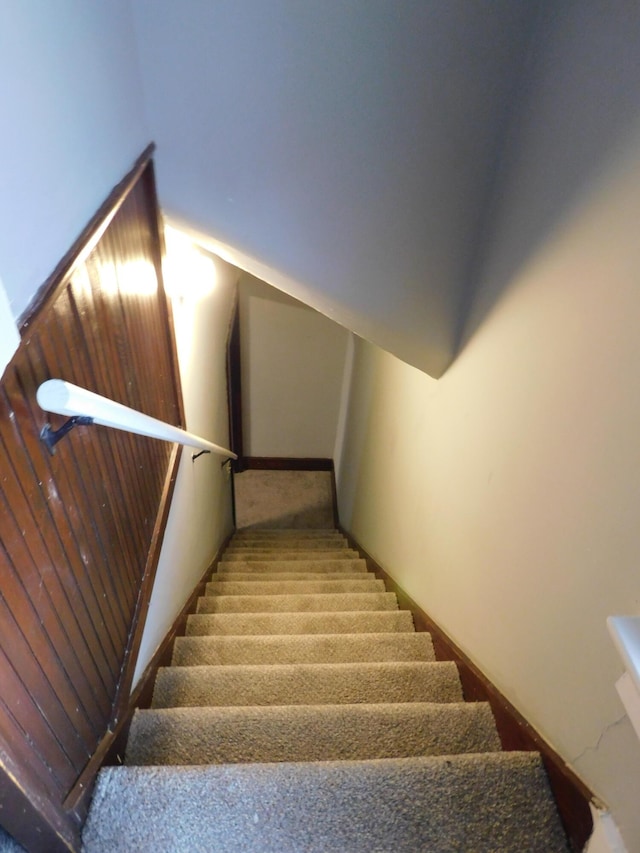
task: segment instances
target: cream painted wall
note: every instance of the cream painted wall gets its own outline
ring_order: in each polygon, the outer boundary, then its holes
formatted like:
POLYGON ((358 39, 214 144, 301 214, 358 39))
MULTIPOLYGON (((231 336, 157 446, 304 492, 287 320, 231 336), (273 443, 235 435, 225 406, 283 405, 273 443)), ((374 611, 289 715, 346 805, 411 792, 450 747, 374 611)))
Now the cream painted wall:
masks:
MULTIPOLYGON (((192 449, 184 447, 134 679, 134 687, 154 653, 233 526, 229 467, 221 468, 221 458, 212 454, 204 455, 192 462, 192 449)), ((176 283, 167 274, 167 285, 173 294, 172 300, 185 409, 187 429, 223 446, 228 446, 228 418, 226 372, 226 344, 239 271, 219 259, 195 251, 197 256, 210 261, 209 280, 213 288, 210 293, 185 291, 182 297, 177 295, 188 280, 186 276, 176 283)), ((183 256, 177 266, 185 275, 185 264, 183 256)))
POLYGON ((108 3, 88 3, 83 0, 4 0, 0 6, 0 114, 3 120, 0 141, 0 269, 14 318, 23 313, 36 293, 112 189, 127 172, 150 140, 143 117, 142 93, 129 0, 112 0, 108 3))
POLYGON ((242 358, 243 430, 245 455, 256 456, 332 458, 336 437, 348 336, 346 330, 324 316, 252 277, 245 275, 241 280, 240 295, 242 358))
POLYGON ((341 522, 464 649, 608 805, 629 850, 640 850, 640 746, 613 686, 623 669, 604 626, 608 614, 640 612, 640 253, 640 65, 640 10, 636 4, 551 3, 518 119, 513 127, 484 255, 480 285, 459 357, 438 382, 367 343, 357 342, 342 464, 337 476, 341 522))

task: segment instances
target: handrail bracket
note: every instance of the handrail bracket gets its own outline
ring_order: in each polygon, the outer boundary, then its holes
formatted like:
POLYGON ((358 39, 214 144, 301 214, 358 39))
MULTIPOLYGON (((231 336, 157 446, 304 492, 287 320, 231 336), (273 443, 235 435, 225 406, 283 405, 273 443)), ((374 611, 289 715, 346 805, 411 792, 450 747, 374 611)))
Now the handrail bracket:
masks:
POLYGON ((55 455, 55 445, 69 433, 75 426, 86 425, 90 425, 94 423, 93 417, 77 415, 69 418, 59 429, 53 430, 49 423, 45 424, 40 433, 40 438, 47 447, 51 455, 55 455))

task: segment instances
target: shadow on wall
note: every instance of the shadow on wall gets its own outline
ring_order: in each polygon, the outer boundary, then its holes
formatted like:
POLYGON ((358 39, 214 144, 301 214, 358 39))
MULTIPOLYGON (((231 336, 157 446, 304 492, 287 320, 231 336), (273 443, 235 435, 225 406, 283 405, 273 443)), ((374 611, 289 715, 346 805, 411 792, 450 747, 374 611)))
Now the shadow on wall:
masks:
POLYGON ((458 338, 458 356, 519 274, 564 225, 572 221, 593 198, 610 175, 631 152, 640 150, 640 111, 638 103, 640 68, 637 62, 637 46, 640 42, 640 7, 633 3, 617 5, 614 14, 602 4, 548 4, 540 20, 534 46, 534 58, 526 72, 520 94, 521 105, 516 107, 486 215, 485 237, 479 248, 473 280, 469 284, 468 303, 458 338))

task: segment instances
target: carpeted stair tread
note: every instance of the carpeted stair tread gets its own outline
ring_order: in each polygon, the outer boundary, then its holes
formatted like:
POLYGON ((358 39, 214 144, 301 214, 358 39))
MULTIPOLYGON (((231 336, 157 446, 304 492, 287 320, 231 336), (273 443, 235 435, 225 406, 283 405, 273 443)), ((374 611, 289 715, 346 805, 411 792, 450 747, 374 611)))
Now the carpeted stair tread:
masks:
POLYGON ((228 572, 257 573, 293 573, 330 574, 354 573, 369 574, 365 560, 348 557, 340 560, 326 558, 318 559, 294 560, 245 560, 219 561, 217 568, 217 574, 222 575, 228 572))
POLYGON ((166 667, 158 669, 152 703, 153 709, 183 706, 276 705, 424 702, 459 702, 463 698, 456 665, 451 662, 358 662, 360 663, 274 665, 269 667, 257 665, 166 667))
MULTIPOLYGON (((539 755, 532 753, 503 753, 490 707, 485 703, 464 703, 456 664, 436 661, 431 636, 415 632, 411 613, 398 610, 398 603, 340 531, 330 527, 308 530, 249 527, 233 535, 182 637, 174 642, 172 666, 158 670, 151 708, 134 713, 125 762, 143 766, 107 767, 100 772, 83 838, 83 853, 150 850, 279 853, 349 853, 429 851, 436 853, 559 853, 568 850, 539 755)), ((321 522, 332 524, 330 513, 321 522)))
POLYGON ((352 581, 369 582, 376 577, 371 573, 364 571, 326 572, 322 571, 308 572, 284 572, 272 571, 266 572, 244 571, 240 569, 239 571, 231 570, 218 574, 213 574, 209 580, 210 585, 225 582, 247 581, 251 582, 270 583, 276 581, 312 581, 316 582, 335 581, 352 581))
POLYGON ((379 612, 369 612, 289 613, 284 614, 272 613, 248 614, 193 614, 188 617, 186 633, 191 636, 197 636, 209 634, 257 635, 280 634, 333 634, 399 632, 414 632, 414 627, 411 614, 406 611, 383 611, 379 612))
POLYGON ((567 853, 567 847, 539 757, 534 753, 513 752, 364 761, 212 765, 195 767, 106 767, 100 772, 90 815, 84 831, 84 853, 138 853, 142 850, 272 853, 367 853, 392 850, 396 853, 473 851, 477 853, 567 853))
POLYGON ((307 580, 291 580, 276 582, 269 580, 236 581, 220 580, 207 583, 205 591, 206 596, 219 595, 268 595, 342 593, 353 592, 385 592, 384 582, 366 574, 363 578, 355 580, 329 580, 319 579, 311 581, 307 580))
POLYGON ((313 539, 292 539, 274 541, 262 539, 254 539, 245 541, 232 540, 225 551, 225 553, 246 550, 317 550, 335 550, 339 551, 349 547, 347 540, 343 538, 323 539, 319 540, 313 539))
POLYGON ((303 550, 291 549, 255 549, 234 552, 224 551, 224 562, 237 561, 273 561, 282 560, 286 561, 313 560, 357 560, 361 559, 358 552, 349 548, 335 549, 307 549, 303 550))
POLYGON ((174 645, 172 666, 253 664, 336 663, 378 661, 436 660, 430 635, 426 633, 412 633, 396 634, 387 633, 383 634, 358 634, 238 636, 177 637, 174 645))
POLYGON ((501 746, 491 711, 487 703, 428 704, 418 702, 394 704, 316 705, 260 707, 184 708, 136 711, 131 727, 126 755, 126 764, 178 764, 357 760, 499 751, 501 746))
POLYGON ((349 593, 262 595, 217 595, 200 597, 197 606, 197 613, 248 613, 273 612, 383 611, 399 609, 395 593, 379 592, 365 592, 363 593, 349 593))
POLYGON ((311 528, 299 527, 242 527, 233 534, 233 539, 245 539, 254 536, 265 536, 274 538, 292 536, 296 538, 309 539, 313 539, 319 536, 344 536, 343 532, 334 527, 315 527, 311 528))

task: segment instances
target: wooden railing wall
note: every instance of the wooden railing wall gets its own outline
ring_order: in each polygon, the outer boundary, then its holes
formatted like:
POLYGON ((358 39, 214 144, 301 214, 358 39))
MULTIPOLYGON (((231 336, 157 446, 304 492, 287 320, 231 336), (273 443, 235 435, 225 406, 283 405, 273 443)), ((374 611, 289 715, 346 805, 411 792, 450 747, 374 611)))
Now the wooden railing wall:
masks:
POLYGON ((0 823, 29 850, 77 850, 91 783, 109 743, 110 733, 127 703, 135 655, 156 562, 178 454, 172 444, 96 426, 78 427, 58 445, 52 457, 38 436, 47 419, 57 428, 64 419, 47 416, 36 404, 36 388, 47 378, 62 378, 168 422, 182 426, 182 408, 173 337, 161 276, 161 244, 152 164, 148 150, 122 184, 118 186, 38 297, 37 306, 22 326, 22 343, 0 382, 0 823))

